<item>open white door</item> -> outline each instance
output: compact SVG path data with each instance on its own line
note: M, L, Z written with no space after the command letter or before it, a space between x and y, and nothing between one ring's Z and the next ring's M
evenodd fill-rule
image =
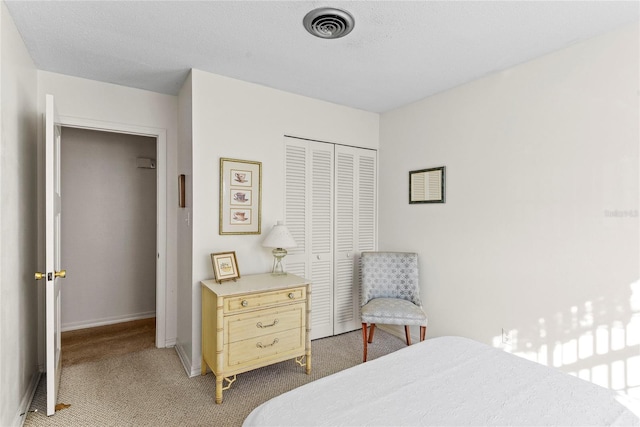
M61 372L61 346L60 279L65 277L66 272L60 268L60 241L61 223L60 208L61 204L60 195L60 145L61 131L55 112L53 95L46 95L45 131L45 182L46 200L45 206L46 228L46 273L36 273L36 279L46 279L46 349L47 393L47 415L54 415Z

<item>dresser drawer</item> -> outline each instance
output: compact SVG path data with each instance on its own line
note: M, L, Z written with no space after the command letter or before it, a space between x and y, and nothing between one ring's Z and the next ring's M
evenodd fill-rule
M225 345L225 350L227 358L227 362L230 367L253 362L260 360L262 363L270 358L274 358L285 353L299 351L304 351L305 343L305 337L304 328L300 328L261 336Z
M288 305L240 314L233 315L225 317L225 343L240 341L273 333L278 333L286 330L303 328L305 325L305 314L306 306L303 302L291 305Z
M262 308L274 305L282 304L287 302L304 301L306 297L305 287L288 289L276 291L266 292L258 294L247 294L235 297L225 298L225 305L224 309L226 314L250 310L257 308Z

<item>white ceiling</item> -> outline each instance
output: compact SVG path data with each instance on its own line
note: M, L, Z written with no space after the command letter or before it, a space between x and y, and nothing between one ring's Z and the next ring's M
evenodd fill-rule
M638 20L640 7L637 1L332 1L5 1L38 69L176 95L190 69L194 68L373 112L384 112L611 30ZM355 29L344 38L329 40L312 37L303 27L302 20L306 13L320 6L338 7L349 11L355 18Z

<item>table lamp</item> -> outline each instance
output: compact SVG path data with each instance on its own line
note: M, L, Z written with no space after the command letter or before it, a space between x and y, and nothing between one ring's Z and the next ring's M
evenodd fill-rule
M272 253L274 257L274 262L272 270L272 275L286 275L283 269L282 260L287 254L287 250L284 248L292 248L297 246L297 245L291 234L282 221L278 221L273 227L261 245L264 247L269 247L273 248Z

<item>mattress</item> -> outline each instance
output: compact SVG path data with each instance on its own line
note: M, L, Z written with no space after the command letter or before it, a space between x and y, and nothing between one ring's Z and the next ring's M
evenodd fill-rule
M640 426L640 409L637 401L583 380L480 343L462 337L443 337L431 339L307 384L270 400L253 410L245 420L244 426L450 426L508 425Z

